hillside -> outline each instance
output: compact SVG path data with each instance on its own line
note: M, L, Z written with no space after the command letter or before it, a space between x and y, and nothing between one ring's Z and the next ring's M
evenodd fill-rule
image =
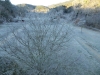
M72 0L64 2L56 4L54 4L47 7L52 8L53 8L61 6L65 6L68 7L72 6Z
M80 18L84 18L85 23L83 24L90 27L99 28L100 28L100 0L73 0L73 2L72 3L75 11L74 16L75 14L76 19L79 19L79 23L80 22ZM81 24L77 23L75 24L79 24L79 25ZM76 21L77 21L78 20L76 20Z
M8 0L4 1L0 1L0 23L2 23L6 21L7 22L11 21L10 22L14 19L12 18L15 18L17 16L25 16L26 14L27 13L31 11L34 12L46 12L50 11L52 13L60 11L60 10L67 14L68 13L70 13L71 17L69 18L73 20L76 25L81 25L82 27L82 25L98 28L100 28L100 0L72 0L64 2L57 4L51 5L47 7L48 6L36 6L28 4L20 4L16 6L15 7L12 3L11 5L11 2Z
M18 4L17 6L22 9L27 11L31 11L35 9L36 6L28 4Z
M100 27L100 9L98 4L99 0L95 1L94 3L89 0L77 0L69 1L55 5L52 5L52 7L41 6L37 6L26 4L20 4L16 6L15 6L9 2L11 1L5 0L7 1L2 1L0 0L0 21L4 23L0 25L0 75L100 75L100 34L99 29L96 29ZM82 28L83 26L95 28L96 30L96 31L86 28ZM10 22L9 23L5 23L6 22ZM16 20L18 21L13 21ZM82 27L77 27L80 26Z
M48 6L49 8L55 8L60 6L66 6L66 8L72 7L71 6L74 7L75 10L77 10L77 9L84 9L84 11L81 11L85 13L88 14L89 12L92 13L92 12L94 13L94 12L97 12L100 11L100 0L70 0L70 1L63 2L58 4L50 5L50 6ZM89 10L86 10L86 9L89 9ZM86 11L85 10L86 10ZM94 11L95 10L95 11Z
M63 6L61 5L68 7L72 6L76 6L80 4L81 4L83 8L93 8L100 7L100 0L71 0L69 1L64 2L56 4L54 4L47 7L52 8L54 8L59 6Z
M20 4L16 6L12 4L9 0L5 0L5 1L0 0L0 23L7 22L14 22L19 20L15 19L13 19L19 16L20 17L24 17L26 14L28 12L36 8L35 7L35 6L27 4Z
M41 6L36 6L35 10L33 11L38 12L48 12L49 11L49 7L44 6L40 5Z
M82 25L96 28L100 28L100 0L71 0L69 1L68 1L61 3L49 6L49 8L56 8L60 6L65 6L66 8L66 10L70 8L71 7L73 7L73 9L72 13L70 13L71 15L70 19L71 17L72 21L75 21L73 22L77 25L83 26Z
M10 21L15 17L16 17L18 13L17 9L18 10L16 6L12 5L10 1L8 0L4 1L0 1L0 23L3 23L5 21L9 22Z

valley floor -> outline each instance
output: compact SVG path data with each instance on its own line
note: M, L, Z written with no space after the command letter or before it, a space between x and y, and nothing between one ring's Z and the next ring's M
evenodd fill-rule
M100 32L98 31L94 31L89 29L83 28L81 33L81 28L73 25L73 23L65 21L67 20L62 18L60 22L64 22L62 23L69 27L70 30L71 28L71 36L72 34L70 41L69 39L67 46L66 44L66 48L57 52L59 57L58 58L60 59L57 59L63 63L63 65L67 65L67 69L68 69L66 74L63 75L100 75ZM26 25L27 25L26 21L25 23L9 23L5 25L6 24L2 25L1 24L0 30L0 34L1 40L0 44L5 44L1 41L3 41L5 37L7 37L11 36L12 33L10 28L15 28L14 31L14 32L17 31L19 32L23 30L22 26L21 25L21 24ZM44 21L49 19L43 16L39 17L40 16L36 17L40 19L37 20L42 20ZM5 56L6 54L2 51L0 51L0 56ZM12 41L10 40L14 37L12 37L8 39L8 40Z

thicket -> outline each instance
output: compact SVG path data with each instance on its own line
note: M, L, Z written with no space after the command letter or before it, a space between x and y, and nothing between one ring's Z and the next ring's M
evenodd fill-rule
M8 56L4 57L0 56L0 75L27 75L24 73L26 72L22 70L19 66L14 59L7 57Z
M100 1L98 0L94 0L96 1L90 0L92 1L88 0L75 0L73 1L74 11L74 17L73 15L75 21L78 17L78 19L84 18L84 19L86 23L84 25L91 27L98 28L100 29L100 3L99 5ZM79 22L80 22L80 21L79 20Z
M13 6L9 0L2 1L0 0L0 7L1 5L0 12L0 19L3 21L9 21L14 17L16 17L16 13L18 12L14 11L17 9L14 5Z

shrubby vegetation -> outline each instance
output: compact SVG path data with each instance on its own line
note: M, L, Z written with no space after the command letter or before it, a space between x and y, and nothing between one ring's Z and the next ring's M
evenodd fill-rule
M100 13L94 13L96 14L92 14L88 16L87 14L86 19L86 25L89 26L96 28L99 28L100 30Z
M89 67L89 65L87 68L85 67L91 63L85 64L84 65L82 61L86 62L83 60L81 60L81 58L76 56L75 59L73 55L74 54L73 52L74 51L68 50L69 39L70 40L72 36L72 30L69 25L68 27L66 24L66 20L63 20L58 16L63 13L57 12L55 13L57 14L49 13L46 14L42 13L32 13L29 18L30 20L29 24L23 26L20 30L16 31L17 32L12 31L12 36L14 37L10 39L8 38L7 37L6 43L2 46L0 48L4 51L8 53L11 57L15 59L22 69L20 73L23 73L18 75L22 75L58 75L82 75L87 74L92 75L94 72L95 74L93 75L100 75L95 72L94 68ZM98 70L98 68L96 65L96 70ZM70 47L72 48L72 44ZM71 51L73 54L72 54L70 53ZM80 60L79 61L79 62L76 61ZM14 70L16 68L15 66ZM18 67L17 69L19 70Z
M25 16L25 14L27 10L26 10L21 7L16 6L12 4L11 3L9 0L5 0L5 1L0 0L0 23L7 22L12 22L15 17L20 16Z
M68 11L71 15L71 17L69 17L73 20L71 21L75 21L76 25L79 25L80 23L80 26L83 18L84 25L87 26L98 28L100 28L100 21L99 17L100 11L100 0L69 0L71 1L67 1L63 3L58 3L60 4L50 6L50 8L55 8L52 10L57 9L62 6L65 6L67 8L63 10L65 11L63 12L68 13Z
M78 18L79 20L80 18L79 22L83 20L80 19L84 18L83 22L84 21L85 21L84 25L87 26L89 26L95 28L100 28L100 17L99 19L100 15L100 3L99 5L100 1L100 0L73 0L73 3L72 1L74 9L73 14L73 18L76 22ZM80 22L80 24L81 24L81 23ZM76 23L76 25L77 25L77 24Z
M27 25L23 25L22 31L20 32L14 32L11 34L15 37L10 40L12 41L6 41L6 44L5 44L1 47L0 48L8 53L13 58L5 57L0 57L0 64L3 64L1 65L0 66L0 74L4 75L33 75L31 74L38 75L74 75L82 75L87 74L91 75L95 72L90 72L90 70L89 69L85 71L84 70L84 68L77 68L82 66L77 66L77 63L75 63L78 59L74 61L73 62L70 58L71 55L70 54L69 57L64 57L67 59L65 60L64 58L62 63L61 57L59 54L59 52L63 51L66 47L71 37L70 36L72 31L71 30L66 24L62 22L61 18L63 19L67 19L63 16L61 15L66 14L72 14L71 18L75 21L76 21L76 25L80 20L82 21L85 20L85 24L89 26L95 27L99 28L99 20L98 16L100 12L96 9L88 9L82 8L83 6L79 0L79 4L77 4L77 3L72 6L71 2L70 0L70 4L65 6L61 6L54 8L51 9L47 14L41 13L37 13L30 15L32 17L29 17L30 23ZM16 14L22 16L24 16L23 13L28 10L25 9L27 9L26 5L20 5L17 7L11 4L9 0L5 0L7 1L1 3L0 5L0 9L2 9L0 12L0 17L1 17L0 21L2 24L2 20L9 21L15 17L16 17ZM36 7L36 10L48 9L48 8L40 6ZM17 11L20 11L20 13L16 12L15 11L15 7ZM88 1L85 0L85 3L88 4ZM8 7L4 5L8 3ZM16 61L12 59L12 58L16 59ZM81 18L85 17L82 20ZM18 67L21 66L22 68ZM85 72L87 73L83 73L83 72ZM93 74L96 75L96 74L97 73ZM95 10L96 12L93 11ZM94 19L95 17L95 21ZM33 7L32 8L33 10ZM68 56L67 54L66 55Z
M14 5L13 6L9 0L2 1L2 0L0 2L0 11L1 9L0 14L1 24L3 21L7 21L7 22L11 20L15 17L16 17L16 16L18 13L18 11L16 11L17 9Z
M35 17L34 14L35 20L32 20L30 17L30 22L27 26L23 25L23 30L22 32L18 32L14 33L13 32L14 38L13 37L12 41L7 41L5 45L1 48L4 50L10 55L18 60L18 61L23 68L24 69L28 72L29 69L30 71L28 75L52 75L62 75L66 73L67 69L62 67L64 67L64 64L59 60L59 56L58 52L62 50L66 47L66 44L69 40L71 36L70 36L71 31L70 30L65 24L61 23L61 20L59 20L60 25L57 24L58 21L56 20L53 21L55 22L51 22L51 17L47 18L45 17L48 17L49 16L45 14L37 14L39 15ZM44 18L40 20L39 18ZM20 33L22 34L20 35L19 33Z
M20 67L16 62L15 60L11 58L6 56L7 57L1 57L0 55L0 75L26 75L24 70L20 68Z

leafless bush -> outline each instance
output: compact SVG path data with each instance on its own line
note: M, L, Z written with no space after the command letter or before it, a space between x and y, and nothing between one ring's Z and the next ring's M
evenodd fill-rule
M18 65L14 59L7 57L0 57L0 75L25 75L25 73Z
M25 67L26 69L30 69L32 73L32 74L37 75L55 75L55 74L59 75L58 73L64 74L62 71L61 73L62 69L62 64L63 66L62 62L59 62L58 52L64 48L65 48L70 38L70 32L71 32L68 27L68 26L64 25L66 24L61 23L61 25L58 25L54 23L50 24L49 25L49 21L45 19L45 20L42 21L42 19L40 20L36 19L38 20L31 20L31 23L28 25L23 25L23 28L17 31L18 32L13 32L12 35L14 38L11 39L11 41L7 41L8 37L6 40L6 44L2 47L0 47L8 53L15 58L19 59L16 61L20 62L20 65ZM63 70L66 71L66 69Z
M95 14L91 14L91 15L86 17L86 22L87 26L95 27L96 28L100 28L100 23L99 19L100 21L99 13Z

